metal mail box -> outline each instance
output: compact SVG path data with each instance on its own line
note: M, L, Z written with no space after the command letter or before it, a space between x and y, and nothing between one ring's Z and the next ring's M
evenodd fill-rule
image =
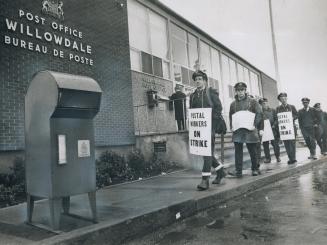
M69 196L88 192L94 221L96 218L95 195L96 187L96 175L94 149L94 136L93 119L99 111L102 92L97 82L90 77L80 76L49 71L41 71L35 75L29 86L25 98L25 130L26 176L28 203L28 221L32 222L32 211L35 197L42 197L49 198L52 224L53 229L59 229L60 210L63 202L65 211L69 212Z

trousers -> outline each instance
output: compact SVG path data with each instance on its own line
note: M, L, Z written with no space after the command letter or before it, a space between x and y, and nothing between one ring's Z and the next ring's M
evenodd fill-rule
M243 164L243 143L234 142L235 150L235 164L236 174L242 174ZM250 155L251 161L251 169L254 170L258 170L259 166L258 167L257 156L257 143L246 143L247 148Z

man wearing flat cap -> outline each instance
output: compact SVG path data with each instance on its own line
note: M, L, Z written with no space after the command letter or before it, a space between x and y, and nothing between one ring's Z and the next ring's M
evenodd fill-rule
M321 154L323 155L327 155L327 113L323 111L322 111L320 103L316 103L313 107L316 111L319 119L319 126L315 128L315 136L317 143L319 146L321 150Z
M259 171L259 166L257 156L257 144L259 141L259 130L263 130L262 115L262 111L260 106L258 102L254 99L249 97L246 92L247 84L240 82L234 85L235 95L235 100L231 103L229 115L231 132L233 132L232 139L234 143L235 149L235 173L230 173L239 178L243 177L242 176L243 162L243 144L245 143L249 152L251 160L252 165L251 167L253 176L257 176L260 172Z
M274 139L270 141L271 145L273 146L274 152L276 159L277 163L281 161L280 156L279 138L278 123L277 114L275 109L269 107L268 104L268 100L267 98L263 98L259 100L259 104L261 105L263 113L263 120L269 120L271 127L273 133ZM269 163L271 162L271 158L269 146L269 141L265 141L262 143L263 145L265 157L264 163Z
M277 98L281 103L281 105L276 108L277 118L279 113L287 112L291 112L293 121L293 124L294 134L296 138L296 127L294 122L298 117L298 113L294 105L291 105L287 103L287 94L285 93L280 93ZM284 140L283 141L289 160L288 159L288 164L293 164L297 162L296 157L296 144L295 137L294 139ZM279 130L279 134L281 135L281 133Z
M175 88L175 93L172 94L170 98L172 104L174 109L175 115L175 119L177 123L178 129L179 131L185 129L186 109L186 97L185 93L182 92L182 88L180 85L176 85Z
M305 141L308 148L309 148L310 154L309 159L317 159L316 154L316 145L315 134L315 130L318 126L319 121L318 114L316 110L310 107L309 108L310 99L309 99L305 97L301 99L303 106L303 108L299 110L298 115L298 119L300 128Z
M203 156L204 162L202 170L202 182L196 187L200 191L207 190L209 187L209 179L211 175L211 166L215 169L217 174L215 179L211 184L219 184L226 174L225 174L222 163L218 162L214 155L215 141L215 134L223 119L221 114L222 110L222 105L217 91L211 87L207 87L207 83L208 79L206 73L199 70L193 73L192 78L196 84L197 88L190 96L190 108L212 108L212 117L211 140L211 156ZM223 134L226 132L218 132Z

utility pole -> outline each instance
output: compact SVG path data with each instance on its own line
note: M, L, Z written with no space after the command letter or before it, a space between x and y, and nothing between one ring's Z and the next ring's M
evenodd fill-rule
M275 70L275 78L277 82L277 88L278 92L280 92L282 91L282 87L281 85L279 69L277 53L275 36L273 19L272 6L272 0L268 0L269 2L269 12L271 29L272 41L273 51Z

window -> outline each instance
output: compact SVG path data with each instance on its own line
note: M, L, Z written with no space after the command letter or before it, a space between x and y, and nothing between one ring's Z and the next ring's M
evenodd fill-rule
M233 59L229 59L230 73L231 84L233 84L237 83L236 65L236 63Z
M230 77L229 64L228 57L226 55L222 54L221 56L222 62L222 67L223 83L225 84L229 84L230 82Z
M148 18L147 9L143 6L135 1L128 1L128 19L129 33L130 45L135 48L145 52L150 53L150 35L148 29Z
M197 38L191 34L189 33L187 34L188 38L188 48L189 66L187 66L193 70L195 70L199 69L199 62L198 45Z
M128 3L128 19L129 31L131 64L131 68L134 70L140 71L165 78L169 79L170 75L169 69L168 52L167 20L163 17L148 9L134 0L130 0Z
M175 81L181 82L182 80L181 66L176 64L174 64L174 77Z
M151 47L152 55L166 59L168 58L168 46L167 42L168 38L167 33L167 23L166 19L150 11L149 13L150 29L151 43Z
M212 69L213 87L218 90L219 90L219 80L221 80L220 75L220 66L219 57L219 53L216 49L212 48L211 49L211 59Z
M244 73L244 69L243 65L242 65L238 63L237 65L238 79L239 82L245 82Z
M142 62L142 72L148 73L151 74L153 73L152 62L152 57L151 55L144 52L141 52Z
M163 61L163 77L167 79L171 78L170 77L170 67L169 62L165 61Z
M234 98L234 87L232 85L228 85L229 97L230 98Z
M220 80L220 68L219 57L219 53L216 49L212 48L211 49L212 71L212 77L215 79Z
M162 59L161 59L157 57L153 56L153 74L157 76L163 77L163 70L162 63Z
M249 69L245 67L244 68L244 81L243 82L247 84L248 88L250 86L249 71Z
M182 75L182 80L183 84L185 84L189 85L189 70L187 68L183 67L181 67Z
M200 42L200 54L201 70L205 71L210 78L212 75L211 62L210 49L209 45L201 41Z
M187 53L187 48L186 35L186 31L185 31L179 27L174 24L172 24L171 28L172 42L172 46L173 62L184 66L188 66Z
M250 71L250 78L251 86L252 92L251 90L252 95L256 96L260 96L260 91L258 75Z

